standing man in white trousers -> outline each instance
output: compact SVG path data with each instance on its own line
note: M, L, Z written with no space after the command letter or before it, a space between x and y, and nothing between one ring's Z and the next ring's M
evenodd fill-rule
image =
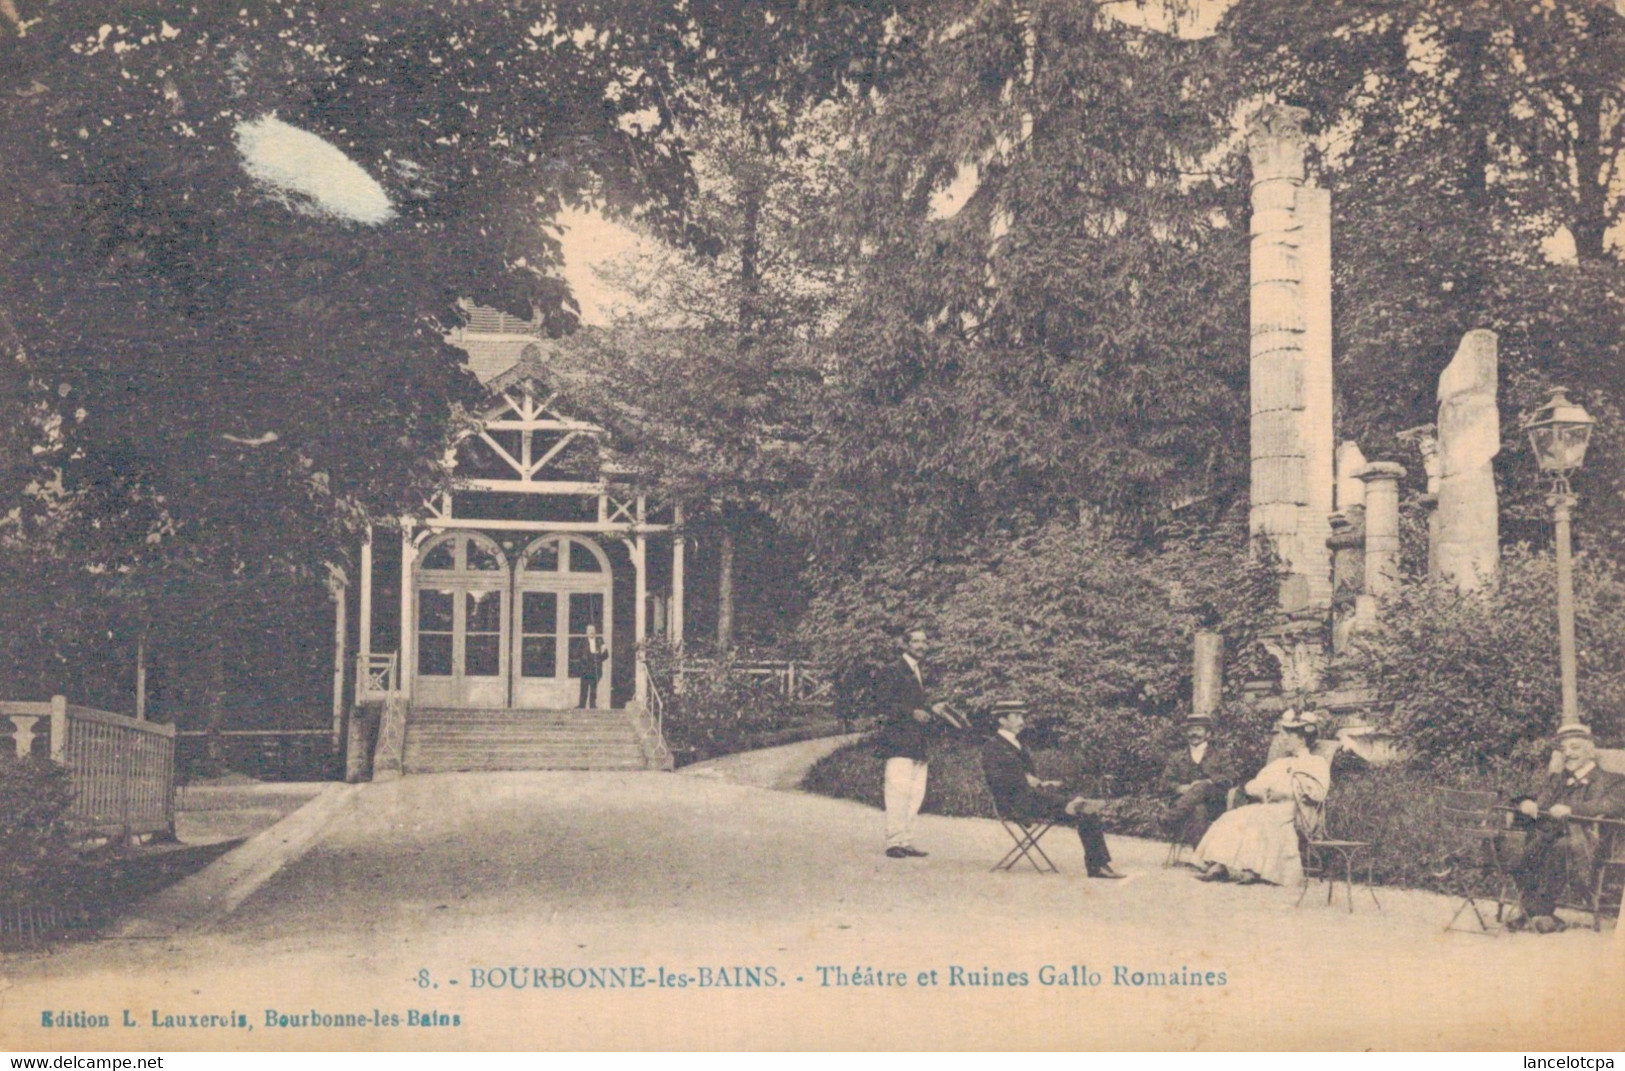
M933 723L939 719L956 728L965 728L945 703L929 701L922 662L927 648L927 634L917 627L903 636L901 657L885 669L877 688L882 724L878 742L885 765L883 788L886 818L886 856L895 859L924 857L927 853L912 846L916 819L925 795L928 777L927 748Z

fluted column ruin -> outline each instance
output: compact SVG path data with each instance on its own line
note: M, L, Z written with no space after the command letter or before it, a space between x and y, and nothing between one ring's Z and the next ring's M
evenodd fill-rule
M1306 599L1309 606L1329 606L1332 593L1328 519L1333 507L1333 470L1330 245L1330 194L1305 183L1303 109L1269 104L1254 117L1249 129L1249 150L1253 171L1251 236L1251 491L1250 530L1271 540L1288 573L1282 584L1283 602Z

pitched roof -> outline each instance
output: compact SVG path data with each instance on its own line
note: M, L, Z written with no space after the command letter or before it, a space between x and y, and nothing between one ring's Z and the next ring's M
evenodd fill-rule
M468 353L468 366L480 381L488 386L527 357L545 365L559 346L557 341L546 338L539 323L518 318L493 308L477 305L465 299L460 304L467 318L467 323L451 330L446 340Z

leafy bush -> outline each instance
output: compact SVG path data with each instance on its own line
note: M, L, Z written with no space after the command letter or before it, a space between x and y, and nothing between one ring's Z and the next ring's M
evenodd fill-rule
M845 671L848 710L872 709L863 693L869 671L897 656L898 635L915 624L926 629L937 649L930 661L945 694L964 710L986 710L999 698L1018 695L1031 703L1035 723L1049 722L1056 738L1088 758L1087 773L1130 786L1157 776L1190 698L1193 636L1201 628L1218 629L1226 638L1226 679L1232 693L1243 680L1274 672L1254 639L1271 618L1276 596L1276 574L1267 557L1249 561L1244 518L1239 516L1211 530L1165 532L1155 544L1131 540L1100 520L1052 522L1027 535L975 549L960 563L875 563L825 591L804 621L803 636L821 660Z
M763 745L762 738L816 721L820 712L791 702L769 679L741 672L739 652L723 651L702 662L689 660L678 689L678 667L683 664L676 650L663 643L651 643L645 651L649 671L667 706L663 724L666 741L679 765Z
M66 772L56 764L39 757L16 758L0 754L0 909L48 904L68 892L75 863L67 814L72 802L72 792Z
M1496 791L1505 800L1534 787L1545 764L1543 755L1536 763L1495 762L1482 770L1446 774L1421 764L1335 770L1327 802L1329 835L1370 842L1374 881L1383 884L1450 892L1437 876L1444 863L1461 845L1442 829L1434 799L1439 789L1447 787Z
M1557 722L1560 696L1554 565L1552 559L1516 547L1503 556L1501 582L1494 592L1462 594L1443 581L1405 585L1382 610L1380 628L1357 639L1354 667L1376 688L1380 700L1391 709L1390 725L1425 759L1482 766L1550 732ZM1597 559L1580 558L1575 565L1576 621L1581 706L1600 738L1617 738L1625 699L1625 582L1614 568Z

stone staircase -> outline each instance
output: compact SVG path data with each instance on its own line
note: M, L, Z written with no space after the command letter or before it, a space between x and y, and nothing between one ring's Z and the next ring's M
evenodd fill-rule
M569 710L435 709L413 708L407 718L402 768L404 773L513 770L637 770L669 768L638 722L636 710Z

